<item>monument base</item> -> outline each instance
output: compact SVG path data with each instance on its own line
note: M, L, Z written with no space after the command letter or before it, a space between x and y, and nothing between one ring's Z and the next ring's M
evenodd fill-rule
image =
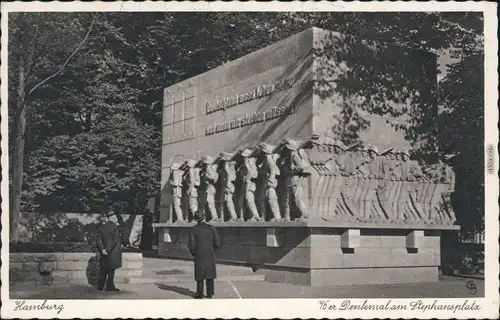
M245 265L251 267L254 271L265 275L266 281L312 286L430 282L438 280L438 268L440 264L440 239L442 231L451 230L459 230L459 226L439 225L409 225L354 223L317 221L317 223L309 221L299 222L265 222L213 223L221 236L221 248L216 252L218 262ZM187 246L189 229L193 224L158 223L153 226L160 231L159 254L173 258L189 258L190 254Z

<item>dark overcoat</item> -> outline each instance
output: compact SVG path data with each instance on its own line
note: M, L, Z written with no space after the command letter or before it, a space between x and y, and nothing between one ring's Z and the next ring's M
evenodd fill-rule
M198 281L206 279L216 279L216 270L215 251L220 245L220 239L215 227L204 222L198 222L191 230L188 243L189 249L194 258L195 268L195 281Z
M121 237L119 228L116 224L111 221L109 221L104 224L99 226L98 229L96 243L100 253L104 248L107 252L107 256L101 254L101 263L110 268L116 269L121 267L122 265Z

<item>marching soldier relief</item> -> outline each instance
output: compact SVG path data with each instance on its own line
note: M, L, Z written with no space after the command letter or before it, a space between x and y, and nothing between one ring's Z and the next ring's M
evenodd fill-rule
M177 222L184 222L183 212L181 206L182 199L183 177L184 172L180 170L180 165L177 163L173 163L171 166L171 171L170 178L169 182L172 187L173 205L173 212Z
M194 213L198 211L198 194L199 196L198 190L200 186L200 179L199 168L196 167L196 161L191 159L185 161L185 185L186 195L188 199L189 209L189 221L193 220Z
M244 178L243 184L244 196L244 203L250 214L249 221L260 221L261 219L258 210L256 206L255 194L256 188L256 180L258 176L258 172L256 162L256 158L251 156L253 150L245 149L241 152L241 162L240 169ZM239 217L243 220L245 220L244 213Z
M215 204L216 184L219 178L219 174L217 172L216 165L213 164L213 159L208 156L204 156L201 161L202 168L201 174L203 178L204 189L206 205L208 209L209 216L212 221L220 221L219 215L216 210Z
M299 147L295 140L285 139L277 148L265 143L235 152L235 156L229 153L221 153L216 160L204 155L200 160L199 168L194 160L187 160L185 164L185 174L181 175L180 164L174 162L171 167L171 179L173 202L173 211L178 221L182 222L181 194L184 189L189 211L206 210L210 221L224 221L224 210L230 215L225 221L261 221L262 217L257 208L255 195L259 188L264 188L265 202L269 208L268 221L296 221L307 220L309 208L320 211L322 220L425 224L453 224L455 220L454 213L449 208L449 195L453 187L453 171L445 164L429 169L425 175L418 162L411 160L409 151L388 149L380 154L375 146L364 147L359 145L346 149L345 145L328 137L314 137L301 143L307 147ZM241 194L242 212L237 216L234 204L235 193ZM224 206L220 206L222 212L217 212L215 200L218 193L223 194ZM310 188L310 197L304 195L312 176L319 182ZM256 180L261 172L265 177L265 184L257 185ZM237 176L241 176L243 182L236 191L235 182ZM436 181L437 177L441 177L438 170L446 172L445 181ZM292 207L296 208L297 216L292 219L290 213ZM281 195L277 193L280 182L285 192ZM198 193L203 193L204 207ZM346 166L351 166L352 170L346 170ZM181 185L187 186L182 190Z
M280 170L277 165L277 161L279 158L279 154L275 153L272 146L268 144L263 144L262 151L265 155L265 159L263 162L263 170L265 170L266 184L265 186L266 190L266 197L269 208L272 215L271 221L279 221L282 219L281 216L278 198L276 190L278 186L278 181L280 174Z
M230 221L237 221L238 217L237 217L235 208L234 203L235 183L236 177L236 173L235 162L230 159L232 159L232 155L228 153L221 153L220 157L219 157L221 164L223 176L224 197L223 199L224 205L220 217L224 220L224 207L228 212L230 217Z

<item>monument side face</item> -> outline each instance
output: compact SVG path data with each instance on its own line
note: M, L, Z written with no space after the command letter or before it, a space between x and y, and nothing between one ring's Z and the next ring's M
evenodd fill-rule
M400 149L412 149L411 142L405 137L406 132L403 127L416 123L425 123L432 125L436 123L437 111L436 93L437 79L436 55L418 50L412 50L382 42L351 38L335 32L314 28L314 54L313 133L321 135L331 136L349 143L362 142L366 145L373 145L381 149L395 148Z

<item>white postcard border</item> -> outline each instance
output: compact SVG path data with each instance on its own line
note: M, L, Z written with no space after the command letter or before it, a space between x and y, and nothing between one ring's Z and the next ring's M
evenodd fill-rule
M125 12L140 11L384 11L475 11L484 13L485 65L485 147L493 145L495 158L493 174L487 172L485 167L485 222L486 226L485 255L485 298L451 299L350 299L351 303L362 304L365 300L370 304L385 305L406 304L410 308L411 302L419 300L430 305L435 301L439 304L469 305L475 304L480 306L480 310L460 310L456 312L429 310L425 312L413 310L401 311L354 311L322 310L320 301L328 301L329 305L335 305L339 307L344 299L278 299L194 300L190 299L174 300L48 300L45 305L63 305L63 310L58 314L56 310L31 312L15 311L16 300L9 300L8 262L1 265L2 285L1 289L2 305L1 314L2 318L96 318L146 318L201 318L328 318L492 318L498 316L499 302L499 265L498 261L499 247L498 197L499 193L498 166L498 111L497 107L498 97L497 51L498 50L496 4L489 2L371 2L367 3L321 2L262 3L248 2L181 2L122 2L104 3L100 2L84 3L78 2L64 3L52 2L46 3L34 2L26 3L1 3L2 16L1 20L2 36L1 94L2 174L1 188L2 202L2 244L8 243L8 161L6 152L8 148L7 107L7 12L18 11L121 11ZM9 261L8 247L3 245L1 249L2 261ZM36 300L29 300L30 304L44 302Z

